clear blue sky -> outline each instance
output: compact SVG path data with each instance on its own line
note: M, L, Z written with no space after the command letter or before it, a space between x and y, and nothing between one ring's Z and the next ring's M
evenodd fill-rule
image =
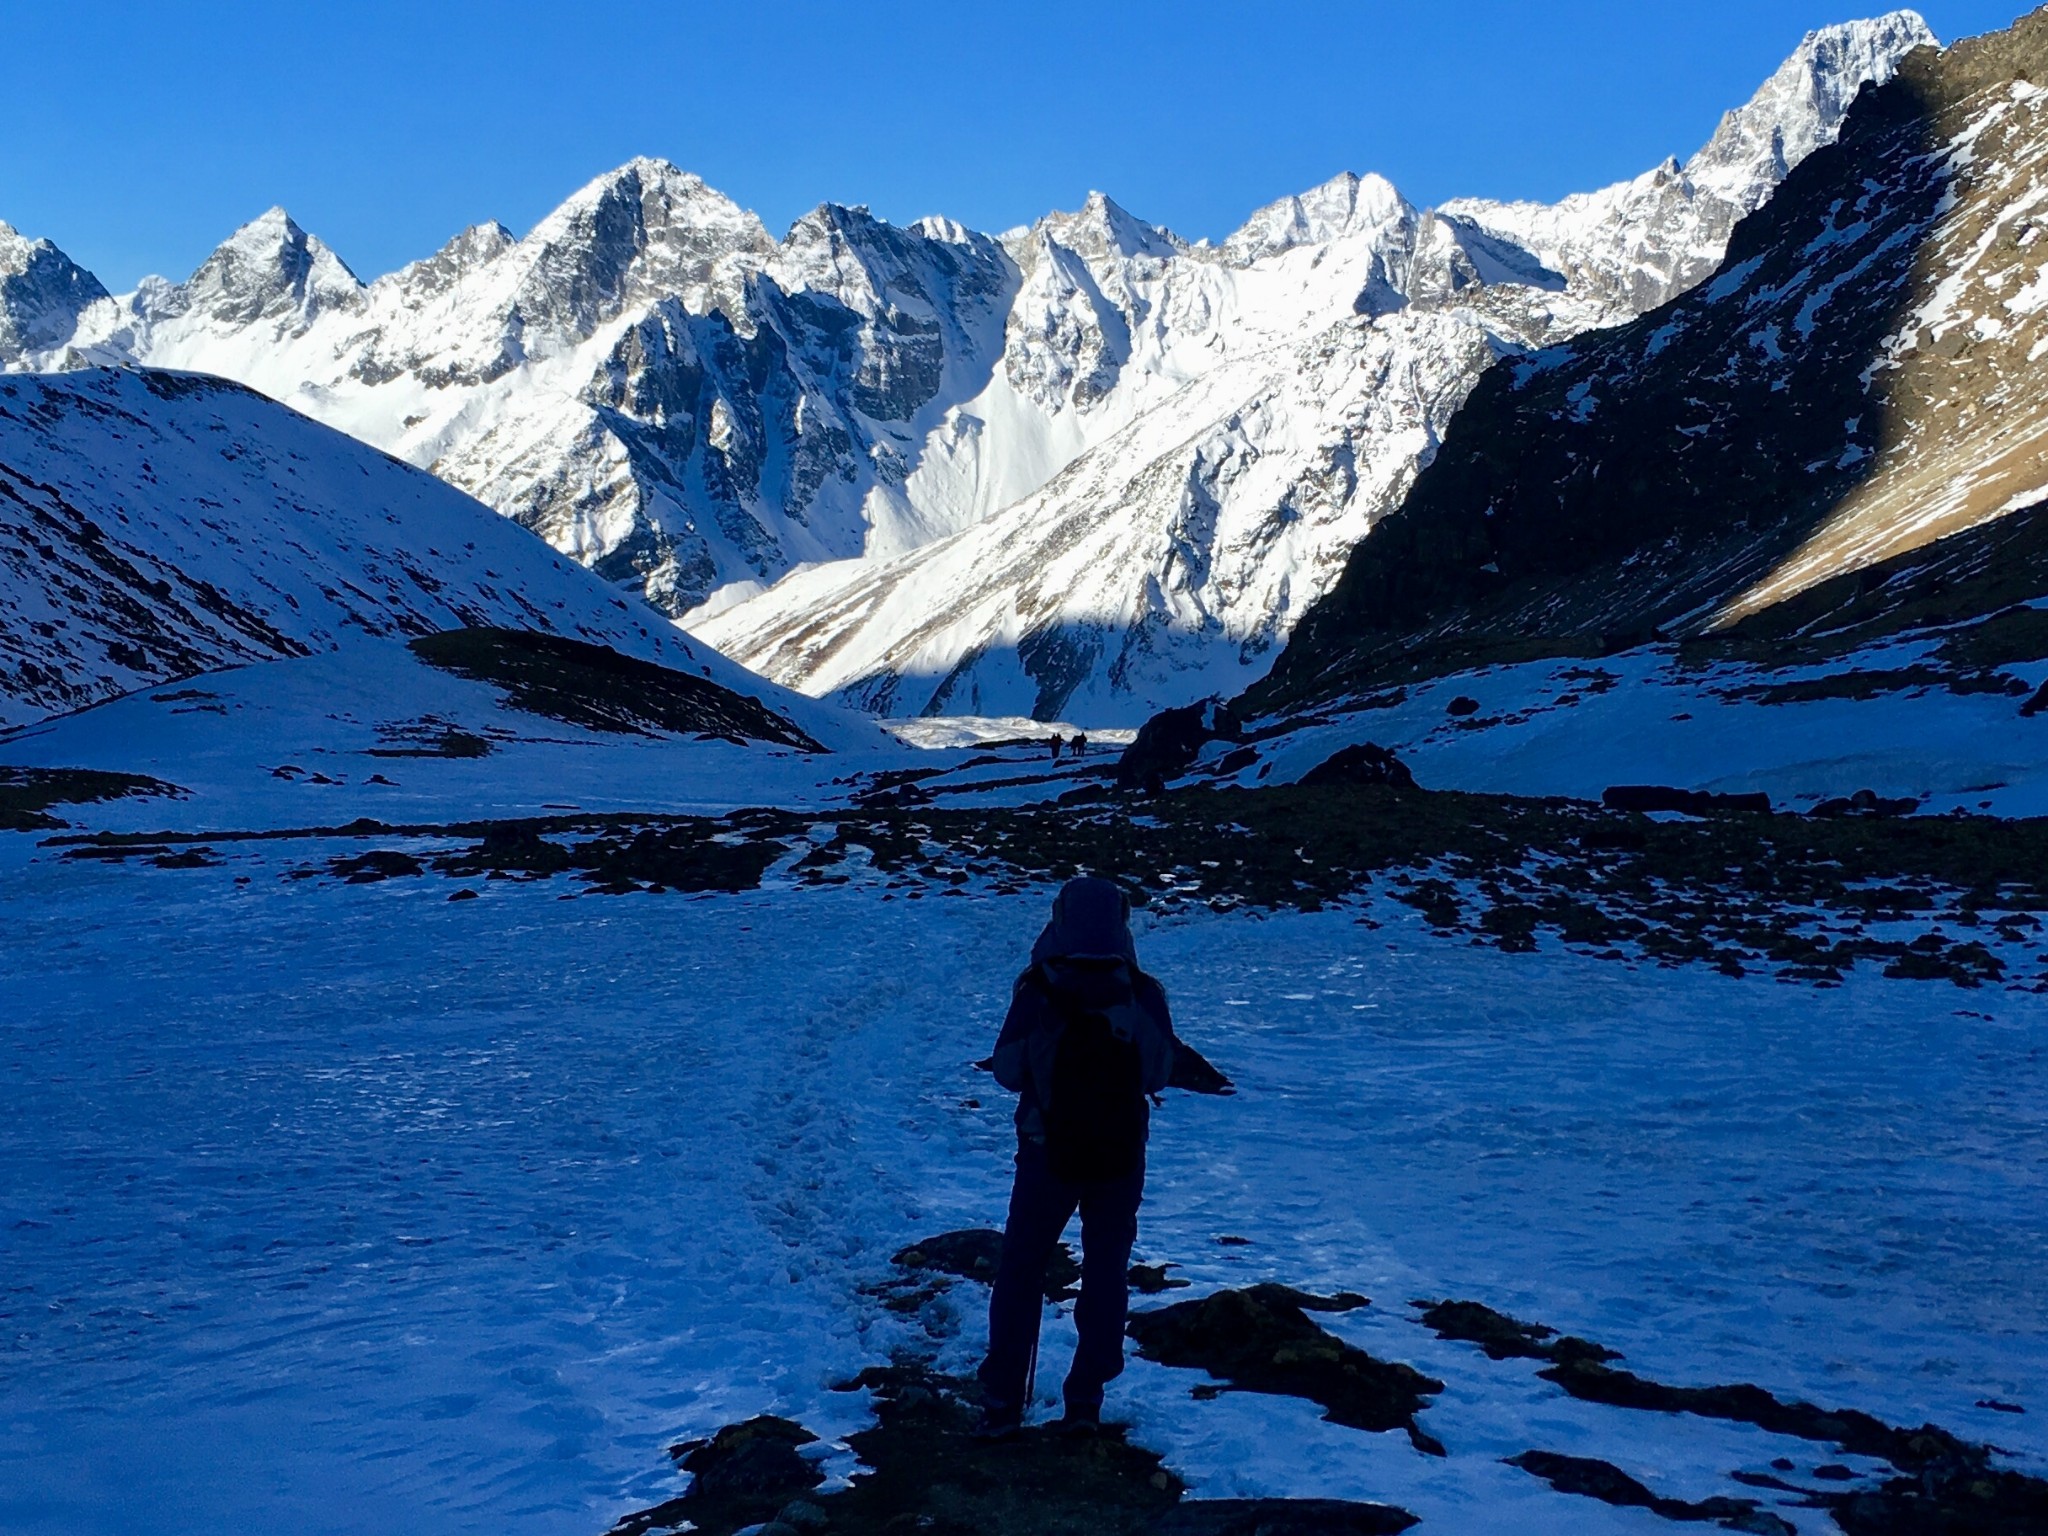
M1548 198L1618 179L1697 146L1812 27L1885 8L1846 0L1353 0L1185 0L815 4L808 0L588 4L447 0L160 4L0 0L9 63L0 150L0 219L52 239L118 290L150 270L181 278L235 225L280 202L368 278L430 251L463 225L495 216L520 233L593 175L640 153L670 158L760 213L775 232L820 200L861 203L898 222L936 211L994 231L1076 203L1093 187L1190 237L1224 235L1255 206L1348 169L1383 172L1419 203L1465 194ZM1931 0L1918 8L1944 41L2006 24L2024 0Z

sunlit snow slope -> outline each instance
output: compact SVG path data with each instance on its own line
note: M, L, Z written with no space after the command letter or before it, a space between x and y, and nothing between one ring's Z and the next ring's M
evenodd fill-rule
M51 245L0 234L0 367L47 368L126 360L227 374L443 476L782 682L889 710L1061 714L1096 723L1257 677L1368 526L1397 502L1472 383L1495 356L1640 314L1712 268L1731 229L1803 154L1832 137L1848 100L1931 34L1904 12L1817 32L1692 161L1550 208L1463 201L1423 212L1379 177L1346 175L1263 209L1221 246L1191 245L1101 197L994 238L937 218L895 228L860 209L824 205L775 241L756 218L673 165L639 159L589 184L522 238L483 223L428 259L365 285L322 243L275 209L234 234L190 279L113 298Z

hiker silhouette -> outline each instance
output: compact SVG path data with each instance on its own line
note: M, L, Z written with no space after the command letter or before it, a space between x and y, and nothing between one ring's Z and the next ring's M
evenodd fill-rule
M1046 1266L1061 1234L1078 1209L1082 1223L1082 1282L1075 1313L1080 1340L1064 1385L1065 1425L1080 1429L1098 1424L1105 1385L1122 1372L1129 1266L1143 1184L1150 1097L1166 1088L1177 1045L1163 987L1139 967L1124 894L1108 880L1082 876L1064 884L1014 991L991 1061L997 1082L1018 1094L1015 1178L990 1308L990 1348L979 1374L987 1405L979 1432L999 1437L1020 1427L1035 1367Z

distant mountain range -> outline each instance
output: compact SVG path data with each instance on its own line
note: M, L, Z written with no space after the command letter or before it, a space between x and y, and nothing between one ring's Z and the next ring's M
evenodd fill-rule
M1398 507L1466 396L1491 365L1629 320L1685 292L1716 267L1735 226L1837 130L1856 93L1933 39L1917 15L1902 13L1816 32L1693 159L1555 206L1461 201L1421 211L1380 178L1346 176L1263 209L1222 245L1191 244L1095 195L1078 211L993 237L935 219L898 229L859 209L821 206L777 241L748 213L672 165L640 159L586 186L522 239L484 223L425 260L368 284L278 209L239 230L188 279L113 296L54 247L0 226L0 366L20 372L132 363L233 377L465 489L773 680L891 713L1022 713L1105 722L1257 681L1370 528Z

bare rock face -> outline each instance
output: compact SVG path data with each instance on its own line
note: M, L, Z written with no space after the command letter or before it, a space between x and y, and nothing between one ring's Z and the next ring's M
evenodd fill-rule
M1 242L0 367L20 370L134 362L231 376L452 482L779 681L900 714L951 709L1124 720L1256 679L1370 528L1398 504L1472 386L1493 361L1629 318L1714 269L1729 232L1806 153L1831 140L1851 98L1929 34L1905 13L1818 32L1692 161L1552 208L1470 202L1419 210L1382 178L1347 174L1262 209L1222 246L1192 245L1101 196L995 239L934 218L899 229L861 209L824 205L775 240L755 217L674 165L642 158L595 179L522 238L480 223L428 258L367 285L278 209L240 230L189 278L112 299L50 247L31 260Z

